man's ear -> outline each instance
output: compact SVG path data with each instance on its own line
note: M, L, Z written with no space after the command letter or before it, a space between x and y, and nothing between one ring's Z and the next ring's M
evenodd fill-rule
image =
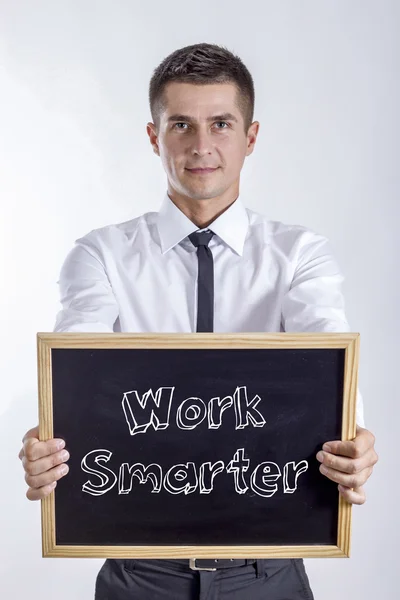
M260 124L258 121L254 121L249 128L247 135L247 147L246 156L248 156L253 152L258 133Z
M156 127L154 123L150 122L147 125L146 129L150 139L150 142L153 148L154 153L158 155L159 157L158 136L158 135Z

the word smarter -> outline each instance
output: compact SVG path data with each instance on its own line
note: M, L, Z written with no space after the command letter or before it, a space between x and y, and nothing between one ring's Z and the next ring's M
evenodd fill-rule
M217 429L221 427L223 412L231 408L235 413L235 429L239 430L249 426L258 427L263 427L266 422L263 416L256 408L262 398L256 394L249 402L246 386L238 386L232 396L218 397L211 398L207 404L200 398L193 396L185 399L177 404L175 419L177 427L182 430L193 430L205 420L209 429ZM175 387L160 387L154 395L152 388L140 396L137 390L123 393L122 407L129 429L130 435L145 433L151 425L156 431L167 429L170 423L172 403Z
M118 475L111 469L104 464L110 461L112 454L109 450L103 449L93 450L85 455L81 462L81 467L83 471L97 478L98 483L88 480L82 486L83 491L94 496L101 496L117 486L118 494L128 494L132 492L134 481L142 485L148 484L152 493L159 493L163 490L172 494L191 494L197 490L200 494L209 494L213 491L214 480L217 475L224 473L232 476L235 490L237 494L245 494L250 488L255 494L268 498L272 497L278 490L278 481L282 476L282 486L284 494L293 494L296 490L299 476L308 469L308 462L303 460L296 464L294 461L286 463L283 468L283 474L277 463L269 461L263 462L255 466L249 474L250 460L246 458L244 448L236 449L232 460L226 465L221 459L214 463L206 462L198 466L193 461L172 465L165 473L159 464L153 463L146 466L138 462L133 464L125 463L120 465Z

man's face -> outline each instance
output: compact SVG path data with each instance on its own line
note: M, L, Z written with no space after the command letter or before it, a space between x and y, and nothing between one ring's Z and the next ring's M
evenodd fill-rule
M160 117L158 136L154 125L149 122L147 130L154 150L160 156L168 178L169 188L181 196L197 200L219 197L226 193L238 194L240 173L245 159L253 150L259 124L254 122L246 134L242 114L235 103L237 90L232 83L199 85L172 82L165 87L166 108ZM211 168L210 172L192 169Z

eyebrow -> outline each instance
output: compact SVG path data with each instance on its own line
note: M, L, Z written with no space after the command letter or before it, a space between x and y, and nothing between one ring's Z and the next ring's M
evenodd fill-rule
M219 115L217 115L207 118L207 121L211 122L212 121L231 121L238 122L237 118L231 113L227 112ZM175 114L168 117L168 122L193 121L196 121L191 116L180 114Z

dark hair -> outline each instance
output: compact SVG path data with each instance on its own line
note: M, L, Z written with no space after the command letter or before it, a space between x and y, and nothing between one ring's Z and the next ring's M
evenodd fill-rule
M164 92L166 85L170 82L182 82L200 85L219 83L232 83L236 85L237 91L237 105L243 116L245 129L247 131L253 120L255 92L252 76L239 57L230 52L226 47L207 43L200 43L178 49L166 57L154 71L150 81L149 90L149 99L151 115L154 123L158 130L160 114L165 110L165 101Z

